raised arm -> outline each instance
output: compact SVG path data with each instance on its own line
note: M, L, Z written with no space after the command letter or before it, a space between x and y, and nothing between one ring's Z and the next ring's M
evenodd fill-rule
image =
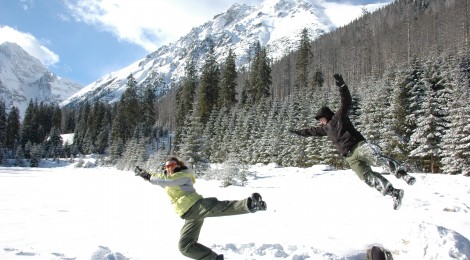
M351 109L352 105L352 98L349 90L343 79L342 75L340 74L334 74L334 77L340 94L341 102L340 107L337 113L339 117L347 116L349 110Z

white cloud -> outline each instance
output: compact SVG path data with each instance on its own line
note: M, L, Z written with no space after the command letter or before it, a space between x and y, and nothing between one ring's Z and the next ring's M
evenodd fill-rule
M160 0L156 1L142 0L125 1L117 0L104 0L100 1L90 0L78 0L74 1L66 1L66 5L69 9L76 20L80 22L84 22L113 33L117 38L134 43L143 47L148 51L154 51L160 46L175 41L180 37L190 32L191 29L200 25L209 20L215 15L224 11L231 6L234 2L233 0L221 0L217 1L209 0L192 1L182 0ZM246 0L237 2L242 3L259 2L259 0Z
M362 15L363 9L364 7L367 11L372 12L378 9L383 6L389 3L383 3L363 5L344 4L329 2L323 2L322 4L325 8L325 13L330 19L334 25L338 27L346 25Z
M23 48L27 52L32 56L38 59L46 66L50 66L56 63L60 60L58 55L53 52L46 47L32 35L28 33L21 32L12 28L8 26L0 26L0 44L7 42L13 42L17 44Z
M123 1L119 0L66 0L65 4L76 21L86 23L113 34L120 40L127 41L141 46L148 51L154 51L161 46L175 41L180 37L186 35L194 27L198 26L211 19L215 15L225 11L234 3L254 5L258 5L264 0L201 0L197 1L179 0L160 0L156 1L142 0ZM376 9L386 4L358 5L334 2L327 2L323 0L316 0L325 7L326 13L336 26L342 26L361 16L363 7L371 11Z

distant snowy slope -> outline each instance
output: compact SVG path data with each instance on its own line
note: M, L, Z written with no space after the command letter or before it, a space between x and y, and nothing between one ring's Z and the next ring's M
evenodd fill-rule
M111 73L88 85L82 90L63 102L62 106L88 101L102 100L109 102L114 102L118 100L125 89L128 76L132 73L140 86L154 85L161 81L165 82L158 91L157 95L163 93L184 75L184 67L189 58L194 55L197 65L201 68L212 43L215 48L215 53L220 63L224 60L229 49L233 50L236 55L237 66L245 66L249 63L252 45L259 41L262 46L266 46L270 57L276 60L296 48L298 44L300 33L303 28L307 28L312 39L334 28L323 7L317 3L317 0L266 0L258 7L235 4L225 12L215 16L212 20L192 29L189 33L173 43L163 46L143 59L119 71Z
M46 67L37 59L31 56L18 45L14 43L6 42L0 45L0 96L5 102L8 109L14 106L18 107L20 111L20 115L23 115L31 99L39 102L54 103L59 103L67 98L81 89L81 85L75 83L57 76L53 73L48 71Z

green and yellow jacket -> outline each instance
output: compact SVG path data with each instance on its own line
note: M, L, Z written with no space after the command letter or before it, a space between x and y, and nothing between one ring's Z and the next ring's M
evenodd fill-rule
M180 168L175 168L175 173L172 175L166 173L166 171L163 173L152 173L149 181L153 184L163 187L166 191L174 207L175 212L181 217L199 200L203 198L200 194L197 193L193 186L195 182L195 177L193 173L186 167Z

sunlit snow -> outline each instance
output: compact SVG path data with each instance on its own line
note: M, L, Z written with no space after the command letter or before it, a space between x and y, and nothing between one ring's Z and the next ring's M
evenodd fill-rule
M403 205L398 211L392 210L392 198L383 196L359 180L351 170L329 170L321 165L308 168L284 168L271 164L251 166L249 180L246 186L222 188L219 181L198 179L194 187L205 197L216 197L220 200L242 199L254 192L259 192L268 205L268 211L244 215L206 219L199 241L229 259L365 259L366 249L373 244L383 245L391 251L396 259L470 259L470 178L461 176L434 175L422 173L412 173L417 179L415 186L408 186L402 181L386 175L395 187L405 189ZM77 168L72 165L60 166L43 163L42 168L0 168L0 259L88 259L92 260L125 259L186 259L178 251L179 232L184 222L175 214L164 190L137 177L131 172L102 167L88 168Z

